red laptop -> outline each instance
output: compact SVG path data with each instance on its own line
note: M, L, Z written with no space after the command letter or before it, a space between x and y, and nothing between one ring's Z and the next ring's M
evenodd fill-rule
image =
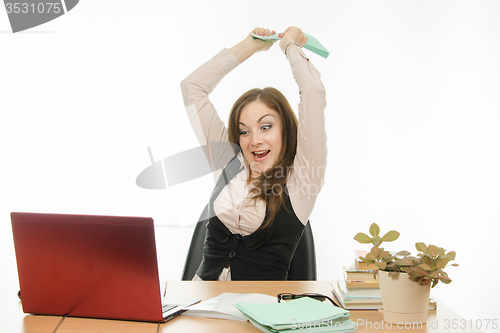
M160 322L166 321L181 313L181 308L195 303L200 300L163 300L163 307L159 280L153 220L151 218L30 213L14 213L11 216L23 310L25 313Z

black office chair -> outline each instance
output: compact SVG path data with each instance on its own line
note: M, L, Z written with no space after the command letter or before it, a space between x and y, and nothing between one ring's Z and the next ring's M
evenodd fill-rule
M288 274L288 280L316 280L316 264L314 240L310 223L307 223L292 260ZM201 261L204 242L206 234L206 226L208 218L208 206L205 206L198 223L196 225L193 234L191 243L189 248L183 273L182 280L192 280Z

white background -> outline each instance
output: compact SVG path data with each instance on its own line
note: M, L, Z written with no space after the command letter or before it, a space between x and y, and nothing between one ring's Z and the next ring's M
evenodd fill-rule
M2 280L17 281L9 213L13 211L148 216L155 218L161 279L180 280L193 226L213 187L210 176L164 190L144 190L135 185L135 177L150 164L147 147L151 147L156 161L198 145L185 114L179 84L184 77L223 48L232 46L258 25L281 31L293 24L316 37L332 53L327 60L305 51L322 75L328 98L326 113L329 153L326 182L311 219L316 244L319 281L341 279L343 267L351 264L355 249L369 249L352 240L357 231L367 232L372 221L379 224L383 232L395 229L403 235L387 248L414 250L414 242L432 243L457 252L458 268L450 268L451 285L439 285L431 292L468 320L500 318L496 309L499 295L497 253L500 213L500 62L500 1L306 1L200 1L81 1L73 10L58 19L25 32L12 34L6 12L0 9L0 223ZM249 88L273 86L284 92L296 110L298 91L285 58L276 45L268 52L256 54L224 79L211 97L223 120L235 99ZM18 282L1 284L2 294L16 292Z

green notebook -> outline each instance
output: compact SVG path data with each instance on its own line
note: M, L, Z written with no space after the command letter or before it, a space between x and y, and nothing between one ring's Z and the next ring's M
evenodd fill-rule
M262 325L255 321L251 318L247 318L251 323L262 331L268 333L298 333L296 332L305 333L348 333L356 331L357 324L349 320L345 321L328 324L319 325L313 324L308 326L304 325L296 325L291 328L287 329L282 329L278 330Z
M290 332L298 329L305 330L309 332L351 332L355 330L355 324L349 320L349 311L306 297L282 303L271 303L267 304L257 303L238 303L234 305L248 317L251 322L265 332Z
M321 56L326 59L329 56L330 52L314 37L306 33L304 33L304 35L309 38L304 46L304 48L305 48Z
M304 47L305 48L325 58L329 56L330 52L314 37L313 36L306 33L303 34L308 38L308 39ZM275 34L267 36L263 36L257 35L252 33L251 35L253 38L257 38L263 40L278 40L281 38L276 34Z

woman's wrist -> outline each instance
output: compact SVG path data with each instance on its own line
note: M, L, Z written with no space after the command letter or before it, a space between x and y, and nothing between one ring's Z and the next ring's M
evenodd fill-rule
M300 48L301 47L298 42L293 41L289 41L289 43L288 41L284 47L284 52L285 56L289 57L288 56L287 53L289 49L289 48L298 47Z
M258 50L258 46L257 45L251 36L247 36L247 38L246 38L239 43L230 48L230 51L236 56L240 63L241 63L247 59L251 56Z
M240 63L241 63L257 52L267 50L273 45L275 41L271 40L262 40L258 38L254 38L249 34L246 38L239 43L234 46L230 49L232 53L236 56ZM256 28L251 32L254 34L264 36L268 36L273 34L276 32L268 29L262 28Z
M286 54L288 50L285 50L292 46L293 45L297 44L299 48L303 47L306 43L307 42L307 38L304 34L300 28L294 27L288 27L284 33L280 34L282 38L280 42L280 47L282 51L282 52Z

